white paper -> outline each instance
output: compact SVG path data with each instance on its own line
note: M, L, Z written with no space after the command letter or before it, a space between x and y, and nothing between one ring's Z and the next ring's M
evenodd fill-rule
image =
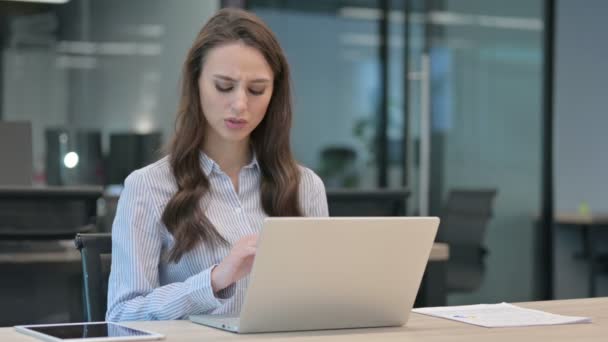
M520 307L506 303L498 304L485 304L461 306L418 308L411 311L421 314L448 319L485 327L514 327L544 325L553 325L577 323L587 323L592 322L590 318L586 317L564 316Z

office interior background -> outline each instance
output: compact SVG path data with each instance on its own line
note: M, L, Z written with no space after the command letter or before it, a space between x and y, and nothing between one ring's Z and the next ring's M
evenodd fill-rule
M205 1L197 0L73 0L50 3L0 0L0 122L29 122L32 138L24 143L9 143L5 132L0 150L15 156L31 154L29 176L34 186L99 186L105 195L98 203L98 231L110 231L112 209L124 178L132 171L155 160L173 132L181 66L186 53L202 24L219 8L226 5L241 6L259 15L277 35L292 69L295 105L292 144L297 159L321 175L328 189L408 189L406 215L443 215L453 190L484 190L492 191L492 216L483 232L483 274L477 287L462 293L448 293L448 305L544 299L544 282L551 282L551 298L572 298L589 296L588 261L579 255L583 244L578 228L553 222L548 260L540 228L545 197L544 178L551 174L550 203L554 213L608 214L608 159L603 147L608 146L604 83L608 75L608 48L603 44L608 2L600 0L509 0L296 0ZM68 321L79 297L80 266L32 265L0 260L0 326L24 323ZM22 242L0 234L0 254L16 250ZM595 296L608 294L608 278L599 272ZM547 35L547 5L554 9L554 24ZM608 236L597 234L597 248L606 250ZM1 169L11 169L14 160L1 157ZM550 169L543 163L548 153L552 155ZM552 120L547 120L547 98L550 102ZM551 131L551 145L542 139ZM550 273L542 267L549 260ZM547 84L546 71L553 73ZM546 44L550 35L554 44Z

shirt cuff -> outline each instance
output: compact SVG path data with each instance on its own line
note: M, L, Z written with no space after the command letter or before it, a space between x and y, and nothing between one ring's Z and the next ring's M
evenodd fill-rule
M191 298L202 307L206 309L205 311L214 309L222 305L235 294L235 284L232 285L220 291L218 291L217 296L213 292L211 284L211 271L218 265L214 265L200 273L187 279L186 282L190 286L192 290L190 294Z
M215 297L219 299L229 299L235 294L236 288L236 282L219 291L215 294ZM210 275L214 268L218 266L218 264L216 264L211 267L210 268ZM210 279L210 286L212 289L211 282L211 276Z

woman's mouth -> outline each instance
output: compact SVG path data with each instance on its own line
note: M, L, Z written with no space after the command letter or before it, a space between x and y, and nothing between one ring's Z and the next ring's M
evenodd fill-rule
M247 121L243 119L233 118L227 118L229 119L225 119L225 123L228 129L241 129L245 127L247 123Z

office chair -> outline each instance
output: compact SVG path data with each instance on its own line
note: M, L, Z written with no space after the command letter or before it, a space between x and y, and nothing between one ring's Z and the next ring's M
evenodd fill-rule
M106 180L106 184L123 184L126 177L133 171L158 160L159 156L158 152L162 146L162 136L160 132L154 132L143 134L129 132L119 133L115 132L110 134L110 151L105 166L108 176Z
M75 245L81 251L83 286L84 320L88 322L100 321L104 321L107 305L107 291L110 266L110 260L107 256L111 255L111 233L96 233L94 234L78 234L75 239Z
M454 189L449 192L448 198L441 216L441 223L437 239L439 241L448 243L450 248L450 255L447 265L446 287L448 292L468 292L476 290L481 284L485 268L484 262L487 251L483 244L486 228L492 216L494 199L497 193L497 189Z
M340 189L330 189L326 190L329 210L329 216L405 216L407 199L409 195L409 190L405 189L384 189L362 190Z
M339 188L344 187L352 188L357 186L359 182L359 177L356 166L357 153L354 149L348 146L328 146L321 151L320 160L320 167L318 171L327 187L335 187Z

